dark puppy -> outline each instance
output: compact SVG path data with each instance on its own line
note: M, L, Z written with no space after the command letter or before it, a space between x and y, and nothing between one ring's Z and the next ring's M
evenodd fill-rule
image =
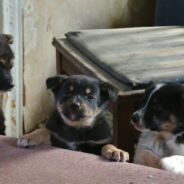
M11 90L13 87L14 86L11 73L11 69L13 65L14 54L13 53L9 45L13 43L13 37L10 35L6 35L0 34L0 92L5 92ZM5 120L4 117L2 109L0 107L0 134L3 135L4 135L5 128L4 121Z
M104 109L109 99L114 101L117 97L118 93L117 89L109 84L98 80L81 75L68 76L64 76L60 75L47 79L46 83L47 87L53 91L55 98L57 109L51 116L48 121L44 129L40 129L30 134L25 135L18 140L18 146L22 147L33 146L41 144L50 144L57 147L79 151L100 155L102 150L102 155L109 159L113 159L119 161L124 161L128 159L128 154L122 151L111 145L112 141L110 130L109 126L106 120L101 113Z
M137 148L135 155L134 162L140 164L146 165L151 167L160 168L175 173L184 174L184 88L181 84L175 83L166 83L162 83L152 84L146 91L143 100L141 108L134 113L132 117L132 123L138 130L142 131Z

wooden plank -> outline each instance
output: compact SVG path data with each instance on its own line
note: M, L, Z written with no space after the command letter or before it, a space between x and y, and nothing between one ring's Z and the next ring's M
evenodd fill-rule
M56 49L56 66L57 74L61 74L61 57L62 57L59 51Z
M67 39L77 48L85 55L89 57L95 63L101 67L113 76L119 80L123 82L136 87L141 84L147 84L150 80L159 81L175 81L184 82L184 52L183 54L184 46L184 27L174 26L168 27L157 27L116 29L85 30L81 30L77 32L72 32L68 33Z
M109 74L95 64L86 57L79 51L73 46L65 39L58 39L54 38L53 43L53 44L56 48L58 50L71 62L71 64L75 65L83 69L84 71L87 70L91 71L96 76L93 76L103 81L109 82L109 81L115 86L123 93L125 91L131 91L131 89L125 85L118 81Z
M132 124L131 123L131 117L134 111L138 108L137 104L141 104L140 103L142 99L142 95L140 94L138 94L133 96L121 97L120 95L119 99L118 122L118 128L117 126L118 134L117 132L118 138L118 147L128 152L129 152L130 158L130 162L134 161L133 160L134 150L134 144L135 140L134 133L134 128Z

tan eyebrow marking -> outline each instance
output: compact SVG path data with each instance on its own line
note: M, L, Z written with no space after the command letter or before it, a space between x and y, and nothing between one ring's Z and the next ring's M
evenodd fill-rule
M106 91L105 86L104 88L102 85L101 90Z
M70 91L73 91L74 89L73 85L72 87L71 85L69 88Z
M60 78L59 83L62 84L63 80L62 78L61 80Z
M0 63L4 65L5 64L5 60L1 59L0 58Z
M170 121L174 124L178 123L177 122L177 118L173 115L171 113L170 117Z
M158 101L157 97L156 99L155 97L153 100L153 103L157 103Z
M91 89L89 88L86 89L86 94L87 94L91 93Z

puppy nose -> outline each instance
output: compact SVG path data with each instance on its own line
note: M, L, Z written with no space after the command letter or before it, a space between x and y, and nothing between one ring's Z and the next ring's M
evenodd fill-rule
M132 121L133 123L137 123L138 122L140 118L138 114L136 113L132 115Z
M4 88L8 89L12 89L14 86L13 81L10 79L5 79L1 82L0 86L1 84Z
M8 86L9 88L13 88L15 85L13 83L9 83Z
M74 110L76 110L80 108L80 103L78 102L74 102L76 103L72 102L70 105L70 108Z

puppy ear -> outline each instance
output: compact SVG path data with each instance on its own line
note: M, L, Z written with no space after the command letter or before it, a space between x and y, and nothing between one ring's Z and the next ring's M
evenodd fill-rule
M147 84L146 89L155 84L153 81L151 81Z
M47 89L51 89L54 93L57 92L57 91L61 86L63 83L68 77L67 75L56 75L58 76L51 77L46 80L46 83Z
M6 40L8 44L12 44L14 40L12 35L4 34L3 35Z
M115 101L118 95L118 91L119 92L117 88L113 86L106 82L100 84L101 91L105 96L106 94L107 98L113 100L111 101Z

